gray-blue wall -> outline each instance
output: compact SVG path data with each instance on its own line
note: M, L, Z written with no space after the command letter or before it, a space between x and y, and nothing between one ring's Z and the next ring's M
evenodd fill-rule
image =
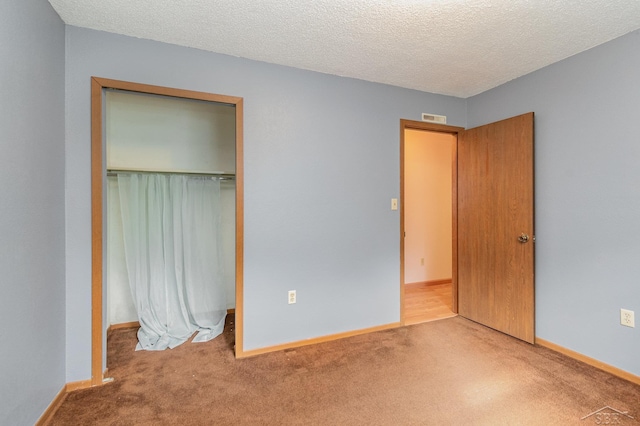
M64 215L64 54L65 27L48 2L40 0L3 0L0 4L0 223L0 374L0 425L28 425L34 423L65 384Z
M390 211L390 199L399 197L399 119L419 119L422 111L447 115L450 124L465 126L465 100L262 63L155 42L67 26L66 96L67 260L67 382L90 378L90 262L90 76L95 76L244 97L245 199L245 312L244 345L247 350L386 324L399 322L399 211ZM297 305L287 305L287 290L297 290Z
M640 32L636 31L610 42L468 99L468 126L472 127L529 111L535 111L536 235L536 331L537 336L640 376L640 322L634 329L620 326L620 308L630 309L640 314Z

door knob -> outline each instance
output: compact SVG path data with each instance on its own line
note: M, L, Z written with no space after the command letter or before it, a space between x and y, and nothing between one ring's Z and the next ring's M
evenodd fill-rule
M518 237L518 241L521 243L527 243L529 240L529 236L527 234L523 233Z

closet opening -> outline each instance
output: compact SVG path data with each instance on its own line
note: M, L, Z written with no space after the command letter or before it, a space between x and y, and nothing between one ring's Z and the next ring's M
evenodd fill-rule
M106 356L106 334L110 327L142 326L138 333L140 349L156 350L181 344L197 332L193 341L208 341L221 333L227 313L235 313L235 356L242 355L243 172L242 163L242 98L103 79L93 77L92 85L92 385L102 384L108 367Z

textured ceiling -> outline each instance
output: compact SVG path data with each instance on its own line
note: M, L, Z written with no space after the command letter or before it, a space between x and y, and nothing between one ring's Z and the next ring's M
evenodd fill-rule
M224 0L48 0L66 24L143 38L304 69L459 97L468 97L640 28L640 0L287 0Z

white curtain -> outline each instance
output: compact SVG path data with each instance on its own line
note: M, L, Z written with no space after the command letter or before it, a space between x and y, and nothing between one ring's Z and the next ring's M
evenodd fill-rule
M119 173L118 178L126 264L129 281L140 324L136 350L161 350L175 347L185 342L197 331L194 342L208 341L222 333L226 314L226 298L223 283L220 222L220 180L215 178L174 175L131 173Z

